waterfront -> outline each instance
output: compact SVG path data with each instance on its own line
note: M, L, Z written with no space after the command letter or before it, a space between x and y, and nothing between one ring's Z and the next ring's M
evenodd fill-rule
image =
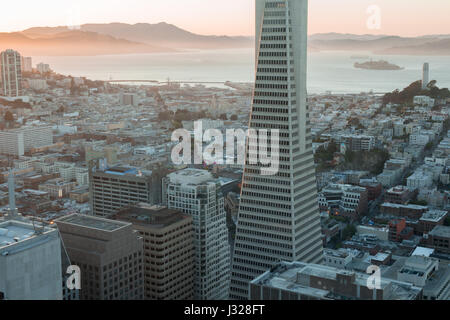
M95 80L152 80L165 81L169 78L173 81L181 81L222 82L228 81L241 82L252 82L254 77L254 51L250 49L227 50L195 51L186 52L151 54L127 55L92 56L66 56L32 57L36 63L43 61L49 64L58 73L76 76L82 76ZM315 52L309 54L308 65L308 92L319 94L328 91L335 93L359 93L364 91L385 92L403 88L412 82L421 78L422 66L424 62L430 62L431 78L437 80L440 87L450 87L450 59L445 56L379 56L366 53L344 52ZM350 58L358 54L368 55L375 60L383 59L405 68L404 70L388 71L363 70L354 68L353 64L357 61L361 62L365 61Z

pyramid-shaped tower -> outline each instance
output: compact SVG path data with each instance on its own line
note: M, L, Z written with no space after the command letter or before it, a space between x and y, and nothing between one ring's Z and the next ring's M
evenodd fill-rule
M230 299L248 299L248 286L250 281L268 270L279 261L300 261L312 263L321 263L323 254L319 209L317 195L317 189L306 88L307 60L307 32L308 0L256 0L256 77L250 121L250 129L261 130L279 129L279 170L275 175L261 174L262 164L251 164L248 147L242 187L233 257L230 292Z

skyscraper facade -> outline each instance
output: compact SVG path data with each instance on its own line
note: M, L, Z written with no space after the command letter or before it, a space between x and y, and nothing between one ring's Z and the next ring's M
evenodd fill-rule
M279 171L273 175L262 175L261 164L250 164L249 159L251 149L247 146L247 154L242 187L233 258L230 293L230 299L248 299L249 282L265 272L280 261L300 261L310 263L321 263L323 253L316 181L306 88L307 56L307 22L308 0L256 0L256 77L250 121L250 129L279 129Z
M99 168L96 167L91 170L89 179L90 185L90 203L92 212L94 216L107 217L130 205L136 204L141 202L151 204L157 204L161 202L161 179L158 173L127 166L119 166L109 167Z
M13 50L9 49L0 53L0 63L1 87L2 91L1 95L9 97L17 97L22 95L22 66L21 68L22 61L20 53Z
M25 220L17 219L12 219L0 223L0 291L6 300L62 300L63 288L63 280L61 256L61 239L57 230L47 227L37 226L32 223Z
M132 223L134 228L142 236L144 243L144 277L145 299L150 300L192 300L194 293L194 233L192 223L192 217L179 211L159 206L151 206L147 204L141 203L122 210L111 218Z
M81 272L81 280L80 299L85 300L144 300L143 239L130 223L77 214L71 214L55 220L71 263L79 267Z
M195 300L219 300L228 299L229 295L230 271L230 246L228 240L228 232L224 207L224 200L219 181L213 177L207 170L187 169L169 174L164 183L167 188L167 208L179 210L193 217L195 260L194 293Z

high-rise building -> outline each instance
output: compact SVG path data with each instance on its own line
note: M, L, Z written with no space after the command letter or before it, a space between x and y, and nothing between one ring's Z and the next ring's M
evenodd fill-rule
M172 173L165 179L164 187L167 191L167 206L172 209L176 209L192 216L195 236L194 240L195 254L194 296L195 300L217 300L228 299L229 295L230 269L230 246L228 240L228 232L224 207L224 200L219 181L213 177L207 170L186 169Z
M0 293L3 293L4 299L11 300L61 300L63 297L63 286L61 251L61 240L58 231L53 228L37 226L36 228L33 224L21 219L13 219L0 223Z
M192 300L194 296L194 232L192 222L192 217L179 211L159 206L152 206L142 203L122 210L111 218L131 223L134 229L138 231L144 240L144 261L145 299L150 300Z
M80 296L82 300L142 300L144 296L143 255L143 239L133 228L131 223L124 222L77 214L73 214L55 220L68 255L72 264L78 266L81 272L81 285Z
M20 53L13 50L9 49L0 53L0 63L1 87L2 91L1 95L8 97L15 97L22 96L22 66L21 68L22 61Z
M53 134L52 127L46 126L28 126L17 129L5 130L0 132L0 154L5 154L9 155L20 156L34 148L37 148L45 146L49 146L53 144Z
M94 168L91 170L89 179L90 185L90 195L91 211L95 216L106 217L117 212L118 210L141 202L151 204L157 204L161 203L161 178L158 173L127 166L114 166L116 167Z
M38 72L42 74L45 73L51 72L50 65L48 64L40 63L36 65L36 68Z
M32 72L32 57L22 57L22 72Z
M429 84L430 80L429 79L429 63L424 63L423 68L422 88L422 89L426 89L428 84Z
M315 170L312 147L312 140L306 90L307 54L307 24L308 0L256 0L256 77L250 122L250 129L279 129L279 171L274 175L268 175L261 170L263 165L250 164L248 160L251 154L248 147L242 187L233 257L230 298L235 299L248 299L249 282L280 261L301 261L309 263L318 263L322 261L323 252Z

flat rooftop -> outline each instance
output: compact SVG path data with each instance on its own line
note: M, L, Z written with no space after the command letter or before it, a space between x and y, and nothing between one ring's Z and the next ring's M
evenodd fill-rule
M349 253L341 251L329 249L324 249L324 255L337 258L345 258L349 256Z
M34 236L35 232L31 224L30 226L23 224L18 224L11 222L7 222L0 224L0 248L12 244L28 239Z
M326 299L332 299L339 298L339 293L311 287L304 284L309 283L308 278L312 276L325 279L336 280L337 275L346 275L350 276L354 275L355 284L362 286L366 286L369 275L364 273L347 271L328 266L313 264L308 264L300 262L282 262L274 268L253 280L251 283L268 287L276 288ZM383 291L387 289L388 299L397 300L406 300L415 299L422 290L407 283L400 282L395 280L382 277L380 285Z
M424 221L437 222L438 222L447 216L447 211L434 210L430 210L430 211L424 213L421 218L420 220Z
M35 228L39 228L42 233L36 233L32 223L25 219L23 220L7 220L3 222L0 222L0 256L2 252L7 252L10 254L31 248L38 245L55 239L57 235L56 229L47 227L42 228L41 224L37 224Z
M188 168L169 174L169 178L171 183L182 184L190 184L194 185L201 184L205 183L214 179L210 172L206 170Z
M130 224L128 224L123 222L96 217L78 214L74 214L67 216L63 217L56 220L57 223L63 223L75 225L83 227L105 231L112 232L120 229Z
M414 251L412 254L412 256L420 256L429 257L433 254L435 250L434 249L422 247L418 246Z
M423 206L410 204L406 205L391 203L386 202L381 205L383 207L397 208L397 209L401 208L408 209L422 210L426 210L429 208L425 206Z
M435 227L429 234L433 236L443 237L448 238L450 237L450 227L446 226L439 225Z
M131 207L122 210L113 216L112 218L118 220L129 222L136 225L147 226L153 228L163 228L170 225L190 218L191 217L187 215L178 210L170 209L166 207L160 206L153 206L143 203L141 203Z

